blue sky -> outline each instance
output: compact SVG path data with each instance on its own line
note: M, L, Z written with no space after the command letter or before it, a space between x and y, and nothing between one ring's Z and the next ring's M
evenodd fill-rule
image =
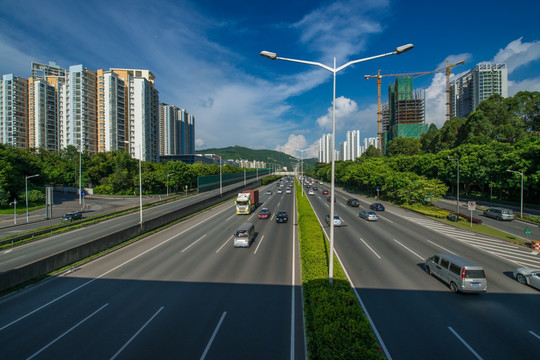
M315 144L322 135L331 132L332 74L317 67L283 61L273 61L258 55L263 50L272 51L283 57L321 62L332 67L334 56L338 66L350 61L393 51L398 46L412 42L416 48L399 56L394 55L353 65L337 74L336 113L336 143L344 141L346 131L360 129L362 138L377 136L377 92L375 79L365 80L364 75L377 73L388 74L430 71L460 60L467 63L453 68L454 75L465 72L482 62L507 63L510 96L521 90L540 91L540 1L530 0L509 2L500 0L480 1L427 2L422 0L264 1L209 0L191 1L94 0L90 1L56 0L0 0L0 73L29 77L32 61L46 63L53 61L65 68L77 64L96 70L117 67L149 69L154 73L161 101L184 108L196 116L196 149L237 145L260 149L274 149L301 156L295 149L305 149ZM445 111L445 82L444 71L413 80L415 88L426 92L426 123L443 124ZM382 102L387 102L387 87L395 78L383 78ZM315 156L316 149L311 148L303 156Z

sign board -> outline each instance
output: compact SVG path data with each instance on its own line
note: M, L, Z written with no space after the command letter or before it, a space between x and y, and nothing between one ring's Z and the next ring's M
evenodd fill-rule
M524 231L525 234L530 234L531 233L531 229L529 228L525 228Z
M476 202L474 201L469 201L468 204L468 210L470 210L471 211L476 210Z

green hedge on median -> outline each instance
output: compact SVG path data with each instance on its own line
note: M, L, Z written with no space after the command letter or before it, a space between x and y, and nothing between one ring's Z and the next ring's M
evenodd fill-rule
M300 187L297 182L296 195L298 206L298 218L303 287L305 323L309 359L385 359L369 323L338 261L334 257L334 280L331 285L328 280L329 266L329 245L317 219L306 196L302 196Z

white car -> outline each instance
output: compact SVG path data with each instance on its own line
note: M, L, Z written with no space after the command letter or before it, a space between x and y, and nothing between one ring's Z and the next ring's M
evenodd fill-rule
M344 222L340 217L338 214L334 214L334 226L339 227L343 225L344 223ZM330 225L330 215L326 215L325 220L328 225Z
M308 193L308 195L315 195L315 194L314 190L310 189Z
M540 269L526 268L520 267L513 270L513 276L522 284L529 285L536 288L540 290Z

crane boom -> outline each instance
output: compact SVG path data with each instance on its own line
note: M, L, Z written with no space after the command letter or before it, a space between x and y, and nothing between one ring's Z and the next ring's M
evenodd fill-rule
M450 84L449 80L451 73L451 68L458 65L466 63L463 60L453 64L449 64L446 60L446 66L430 71L422 72L418 72L395 74L386 74L382 75L379 69L376 75L365 75L364 79L377 78L378 108L377 118L378 126L378 146L379 150L381 149L382 137L382 115L381 92L381 82L382 77L406 77L413 76L417 78L423 76L438 72L444 70L446 71L446 120L450 120Z

